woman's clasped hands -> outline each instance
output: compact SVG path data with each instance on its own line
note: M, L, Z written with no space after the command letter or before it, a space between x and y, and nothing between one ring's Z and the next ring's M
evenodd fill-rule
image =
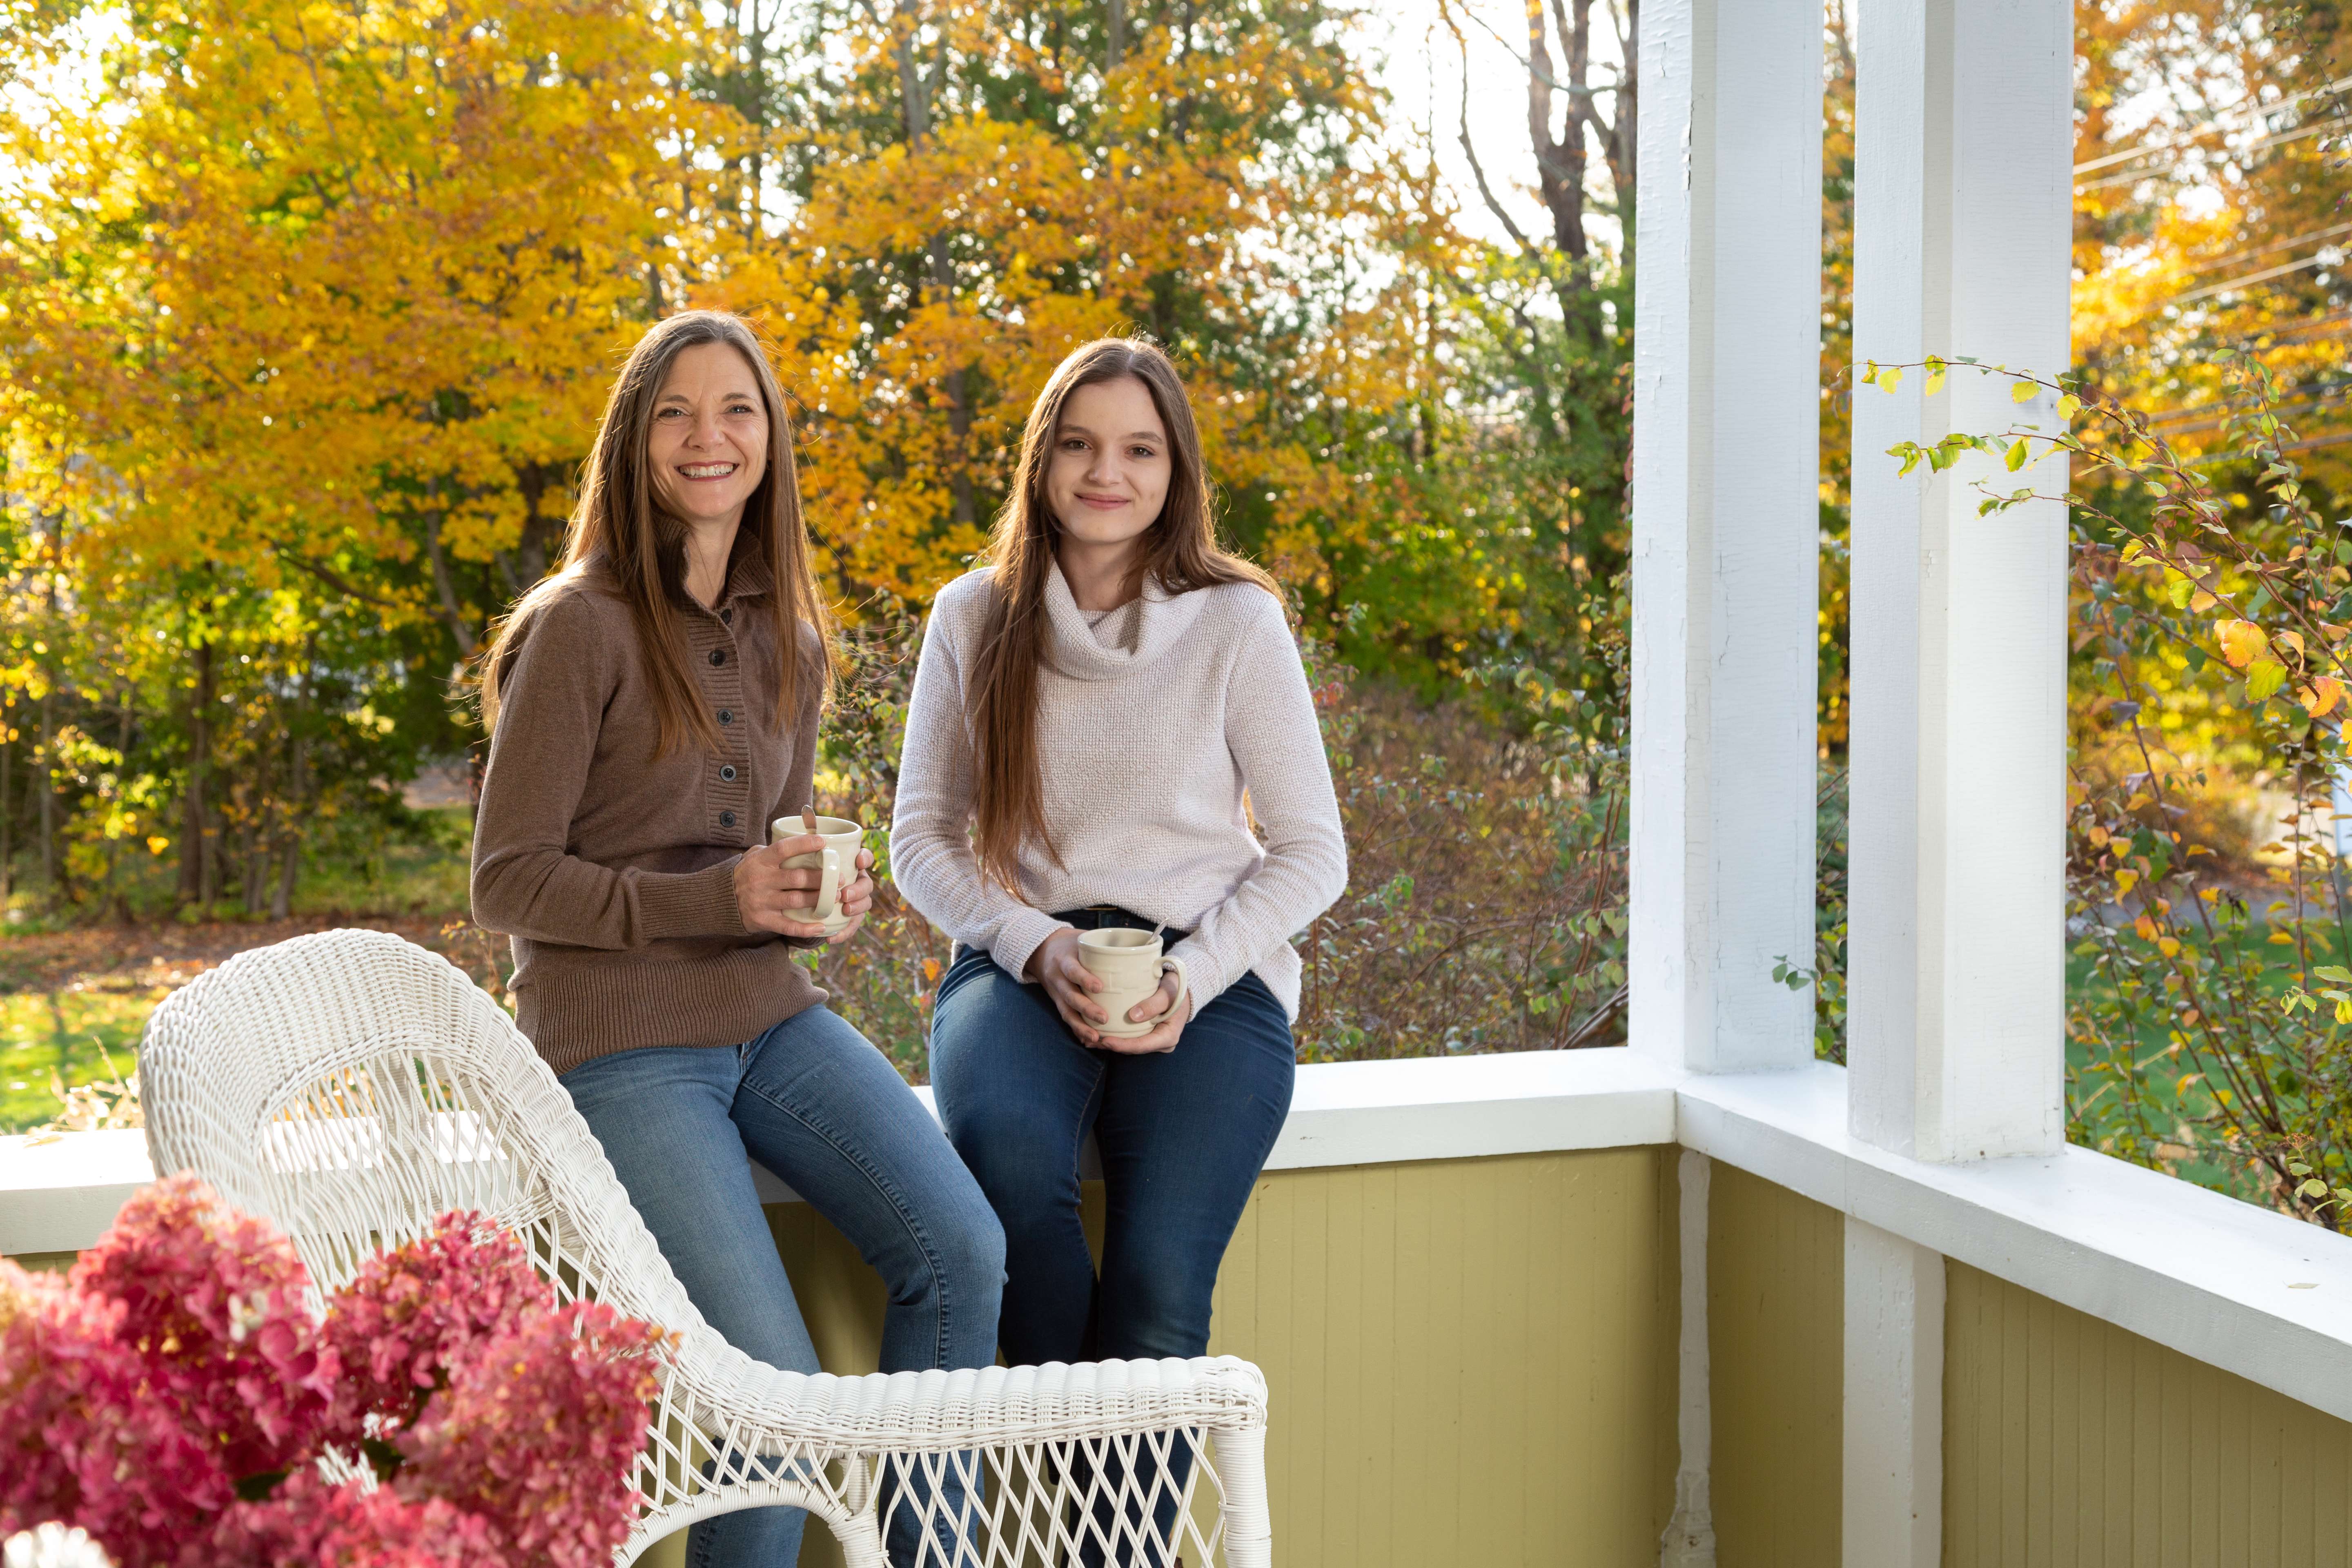
M1066 926L1057 930L1034 950L1024 969L1024 978L1043 985L1063 1021L1083 1045L1120 1054L1151 1054L1174 1050L1192 1011L1190 997L1171 1010L1181 984L1175 973L1163 974L1160 988L1128 1010L1128 1022L1154 1024L1143 1035L1124 1037L1103 1034L1097 1026L1109 1021L1108 1012L1092 996L1107 983L1086 966L1079 956L1078 931Z
M828 931L824 924L812 918L824 873L815 867L791 867L784 863L794 856L823 853L824 838L814 833L786 837L747 852L736 865L733 886L745 929L837 944L849 941L858 931L876 897L870 871L876 858L869 848L857 851L855 881L845 881L838 894L841 911L851 918L839 931Z

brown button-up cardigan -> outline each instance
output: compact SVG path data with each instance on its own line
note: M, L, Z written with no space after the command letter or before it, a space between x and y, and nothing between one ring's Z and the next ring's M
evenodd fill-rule
M809 799L821 702L818 679L803 677L790 724L775 725L767 574L757 559L739 554L716 606L684 611L691 679L722 741L716 755L692 737L656 758L656 715L629 609L602 574L590 567L540 608L505 658L496 725L476 822L470 890L476 921L512 938L519 1026L557 1073L614 1052L652 1046L727 1046L748 1040L825 997L791 954L801 943L744 928L732 880L742 853L765 842L769 822ZM804 659L815 650L815 632L803 626Z

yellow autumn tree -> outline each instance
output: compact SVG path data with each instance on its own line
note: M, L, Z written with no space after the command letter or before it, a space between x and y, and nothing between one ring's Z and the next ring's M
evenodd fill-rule
M2352 429L2339 391L2352 370L2352 282L2344 267L2352 212L2352 16L2336 0L2285 10L2249 5L2242 0L2189 0L2189 4L2090 6L2080 12L2074 309L2074 354L2090 391L2122 401L2212 479L2229 528L2284 557L2300 540L2275 512L2245 420L2256 412L2245 366L2228 356L2247 353L2277 389L2272 410L2293 428L2277 453L2325 516L2339 515L2352 490ZM2231 796L2270 763L2249 711L2180 648L2141 659L2129 672L2135 695L2184 770L2212 769L2204 830L2232 837ZM2088 757L2109 746L2111 694L2085 664L2077 679L2078 733ZM2084 595L2107 591L2105 557L2083 556ZM2144 514L2152 502L2126 487L2105 501L2127 519ZM2147 584L2126 573L2113 591L2138 595ZM2112 765L2126 772L2147 765L2125 754ZM2096 469L2078 479L2114 488Z
M128 661L88 673L84 683L142 686L152 799L177 798L181 897L205 902L233 882L256 904L287 863L331 766L358 780L406 777L419 757L463 744L447 682L497 610L544 571L616 356L660 308L658 268L677 239L679 193L701 178L704 107L682 89L695 36L654 11L596 0L352 5L200 0L129 13L102 62L106 90L81 102L26 102L7 128L16 182L0 259L12 521L58 555L74 603L139 630L110 637Z
M2351 372L2345 261L2352 222L2352 14L2332 0L2290 9L2252 6L2238 0L2086 7L2079 22L2083 82L2077 130L2075 353L2098 385L2154 416L2158 428L2192 450L2211 448L2233 405L2216 352L2247 348L2282 382L2285 414L2301 424L2297 456L2339 494L2352 477L2352 428L2333 392Z
M670 241L656 185L675 184L663 148L692 137L698 109L675 88L686 44L632 6L572 0L413 5L200 4L131 34L109 70L131 89L67 130L49 165L59 200L86 211L89 226L136 236L118 255L121 286L100 309L25 345L16 365L52 403L45 421L103 438L108 504L89 509L110 541L163 562L227 561L307 568L326 592L373 595L390 614L439 616L461 657L478 636L484 611L540 574L614 359L657 308L647 282ZM26 300L34 313L60 300L62 281Z
M1003 489L1027 405L1055 362L1086 339L1139 329L1161 340L1185 363L1232 521L1262 552L1310 574L1321 538L1372 510L1347 464L1322 460L1333 418L1396 403L1412 354L1411 316L1371 256L1403 218L1394 170L1369 155L1378 108L1356 62L1310 14L1286 15L1243 4L1138 8L909 3L824 13L841 72L793 126L745 124L737 144L762 140L792 211L774 234L754 224L730 230L713 276L688 280L694 298L758 315L780 344L788 384L803 405L809 510L845 601L923 603L979 546Z

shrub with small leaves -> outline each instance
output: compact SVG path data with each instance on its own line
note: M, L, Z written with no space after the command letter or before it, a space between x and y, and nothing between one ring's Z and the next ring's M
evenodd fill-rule
M2080 983L2068 1005L2070 1137L2141 1163L2179 1173L2336 1229L2345 1228L2352 1184L2352 905L2335 839L2334 791L2348 767L2342 726L2352 648L2352 518L2329 521L2294 455L2302 447L2278 412L2275 382L2259 359L2232 350L2214 356L2228 389L2211 450L2184 449L2148 415L2101 395L2079 375L2047 378L1958 359L1924 361L1930 391L1948 373L2008 377L2017 405L2047 400L2056 420L1893 447L1904 470L1962 468L1988 516L2034 500L2063 500L2072 516L2076 731L2067 851L2070 928ZM2211 847L2188 831L2192 802L2209 786L2205 767L2179 746L2154 682L2176 679L2231 721L2284 803L2283 827L2263 848L2268 893L2221 874ZM2000 489L1998 476L2054 457L2065 492ZM1857 380L1892 390L1903 367L1865 365Z

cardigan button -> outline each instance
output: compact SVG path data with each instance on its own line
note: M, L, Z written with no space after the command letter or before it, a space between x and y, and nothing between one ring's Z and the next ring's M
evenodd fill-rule
M721 827L730 828L734 827L736 821L736 814L730 810L719 813L719 820Z
M718 710L717 720L721 726L732 725L734 716L731 710L726 709Z
M719 776L723 782L732 782L737 776L738 770L731 764L724 764L719 771Z
M726 652L722 649L713 649L709 656L709 661L713 667L722 666L726 661Z
M732 611L730 606L720 611L719 617L723 624L731 625Z

